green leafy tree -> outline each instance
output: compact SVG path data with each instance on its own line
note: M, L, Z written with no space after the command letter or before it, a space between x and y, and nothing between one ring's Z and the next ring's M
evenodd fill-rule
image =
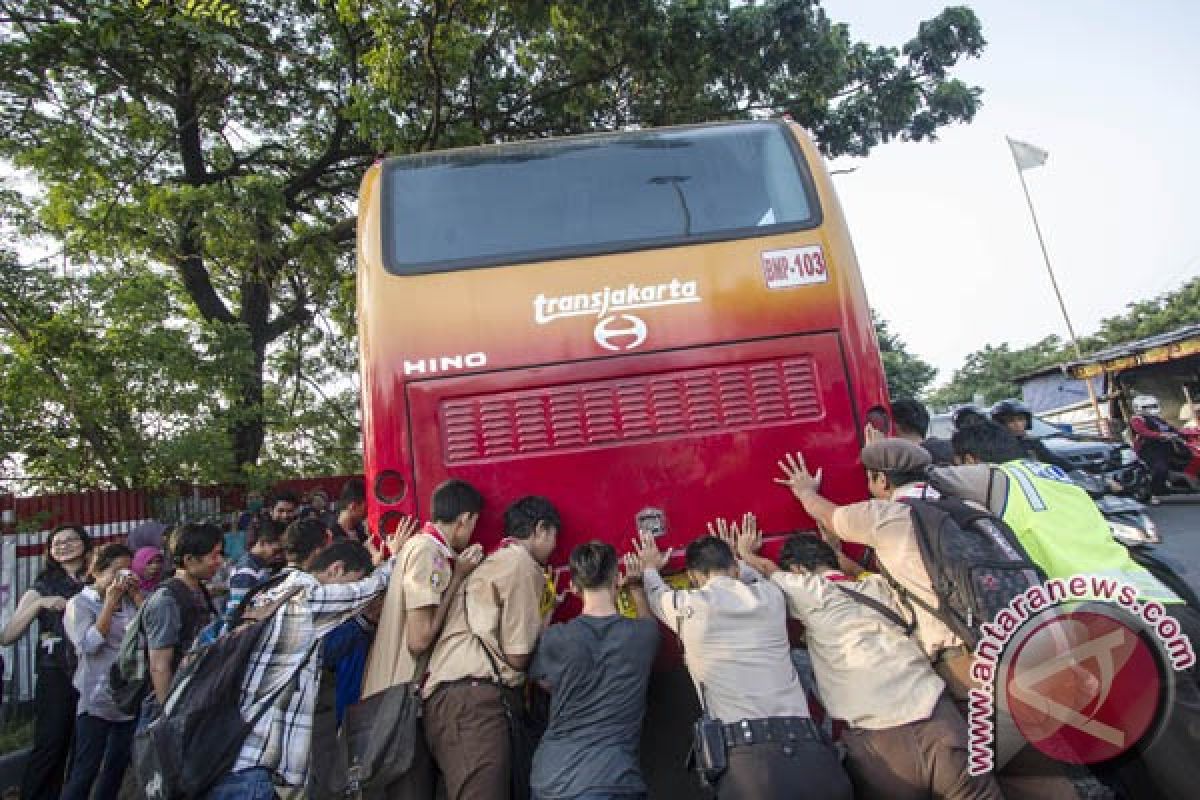
M1007 398L1020 396L1020 387L1014 382L1015 378L1062 360L1064 356L1063 342L1056 336L1051 335L1028 347L1014 350L1006 343L998 346L987 345L983 349L968 355L963 366L955 372L950 382L931 393L928 399L935 408L947 407L955 404L972 402L978 394L988 404Z
M1099 331L1093 336L1085 338L1081 344L1086 352L1093 352L1100 349L1171 331L1187 325L1200 323L1200 276L1190 280L1177 290L1165 293L1153 299L1128 304L1126 313L1102 320Z
M937 371L935 367L909 352L905 343L900 337L890 331L888 323L873 313L872 315L888 385L889 395L894 399L919 397L933 381L936 377Z
M967 356L964 365L955 372L950 382L931 393L930 400L938 408L969 402L979 393L988 403L1020 395L1020 388L1015 379L1048 366L1076 360L1075 350L1056 336L1050 336L1026 348L1012 349L1007 343L997 346L989 345ZM1168 332L1190 324L1200 324L1200 278L1193 278L1178 289L1149 300L1128 303L1126 313L1103 319L1097 333L1080 339L1080 346L1085 354L1096 352L1105 348Z
M175 479L208 477L230 454L211 422L222 410L208 388L219 380L223 366L196 356L201 344L184 325L162 326L162 320L183 316L180 302L172 295L173 281L163 274L128 263L122 271L97 270L65 275L19 264L13 253L0 251L0 396L4 397L0 426L0 453L21 461L22 473L46 478L43 489L105 484L126 488L159 484Z
M215 374L205 373L206 418L225 444L213 458L230 476L252 474L266 450L265 468L299 469L312 448L336 448L313 463L321 468L353 462L353 393L346 388L346 341L353 338L352 285L353 201L360 174L378 155L605 129L788 113L813 131L827 155L865 154L881 141L932 139L943 125L972 120L981 94L949 74L961 59L979 55L985 43L972 11L956 6L917 26L916 35L899 49L858 42L813 0L731 4L725 0L615 0L611 2L482 2L478 0L312 0L195 4L156 0L0 0L0 154L35 179L39 190L25 206L24 234L63 249L90 270L122 277L131 263L163 283L192 348L192 362L220 365Z

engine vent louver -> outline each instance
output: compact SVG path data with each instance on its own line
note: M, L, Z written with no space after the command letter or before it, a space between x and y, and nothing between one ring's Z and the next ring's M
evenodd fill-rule
M796 357L784 360L710 368L444 400L440 408L443 449L447 464L615 445L659 437L753 428L821 418L822 412L815 368L809 357Z

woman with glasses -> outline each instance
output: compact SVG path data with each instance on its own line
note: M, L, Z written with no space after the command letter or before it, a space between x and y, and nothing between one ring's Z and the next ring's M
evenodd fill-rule
M35 692L34 742L23 776L20 796L26 800L52 800L60 795L73 732L78 695L72 684L75 659L71 644L64 634L63 614L67 601L83 588L92 546L86 531L79 525L63 525L54 529L48 540L45 566L31 587L22 597L12 618L0 633L0 645L7 646L24 636L34 620L38 621L38 644L35 655L37 676Z

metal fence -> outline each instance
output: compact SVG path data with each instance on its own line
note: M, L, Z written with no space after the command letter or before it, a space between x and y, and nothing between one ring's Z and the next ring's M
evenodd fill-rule
M133 490L90 490L81 492L48 494L19 497L6 492L0 493L0 513L3 517L3 535L0 539L0 623L6 624L23 595L32 585L43 566L49 532L58 525L67 523L83 525L96 544L122 539L137 526L151 520L158 504L148 492ZM16 713L16 707L31 700L34 686L34 659L38 633L36 621L29 631L14 644L3 649L4 708L0 712L0 717L8 717Z
M0 480L0 629L9 622L21 597L32 585L43 566L49 532L61 524L80 524L90 533L94 544L123 540L139 526L152 521L170 525L201 519L216 522L227 530L233 530L245 496L238 487L177 485L164 490L125 490L85 489L74 492L20 496L16 491L25 487ZM20 715L32 698L35 678L34 657L38 633L36 623L14 644L0 649L3 660L4 701L0 709L0 723ZM276 490L288 489L303 497L318 488L335 498L349 475L287 481L275 486Z

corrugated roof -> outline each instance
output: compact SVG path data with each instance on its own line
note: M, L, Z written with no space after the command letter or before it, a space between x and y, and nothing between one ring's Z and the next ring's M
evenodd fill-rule
M1104 349L1079 360L1068 362L1066 368L1072 376L1081 378L1107 371L1118 371L1152 363L1159 363L1200 353L1200 324L1191 324L1174 330Z

